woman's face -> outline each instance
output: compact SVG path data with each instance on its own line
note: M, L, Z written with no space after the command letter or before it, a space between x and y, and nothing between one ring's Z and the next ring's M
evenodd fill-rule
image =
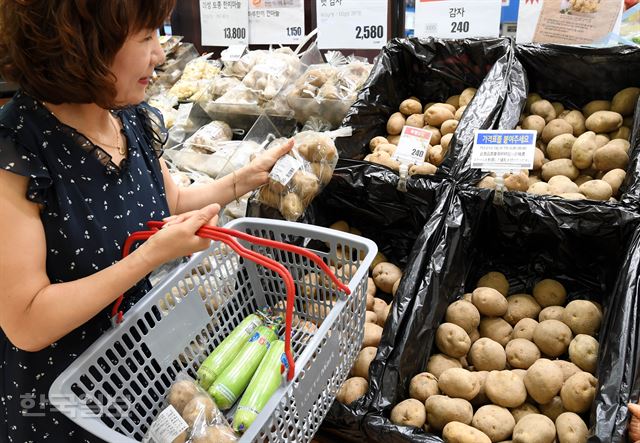
M143 101L145 96L145 91L155 67L165 61L165 55L160 45L157 30L143 30L129 35L123 46L117 53L111 66L111 70L116 77L116 86L117 94L115 102L119 105L137 104Z

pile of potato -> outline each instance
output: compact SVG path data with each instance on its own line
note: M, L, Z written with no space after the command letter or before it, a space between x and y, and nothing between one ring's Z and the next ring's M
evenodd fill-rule
M491 271L480 279L475 290L447 307L445 321L437 328L435 343L440 352L430 357L425 372L416 375L410 382L409 398L396 405L391 412L391 421L396 424L423 428L429 432L442 433L445 441L467 443L514 441L519 443L586 442L588 429L580 414L587 414L594 399L597 381L593 374L596 370L599 344L596 338L602 319L601 307L596 303L585 300L574 300L566 304L567 292L560 282L550 279L541 280L535 285L531 294L514 294L509 296L509 283L503 274Z
M451 139L466 108L473 98L476 92L476 88L467 88L459 95L452 96L444 103L428 103L423 106L417 97L411 97L405 100L400 104L399 111L391 115L387 123L387 135L374 137L370 142L369 146L372 153L366 156L364 160L386 166L395 171L399 171L400 163L391 159L397 147L403 127L408 126L429 130L432 134L426 160L423 165L412 165L409 170L409 175L434 174L443 161L448 151Z
M619 91L611 101L595 100L584 106L581 111L565 109L561 103L544 100L538 93L529 94L520 124L516 129L536 130L537 134L537 147L532 171L524 170L517 174L511 174L505 177L505 185L508 190L541 195L554 195L569 199L588 199L604 201L617 201L620 187L624 181L629 160L630 145L629 141L635 106L640 94L640 88L631 87ZM496 189L495 177L489 176L477 183L480 188Z
M363 341L361 345L361 349L351 370L350 378L346 380L340 389L336 397L339 402L348 405L365 395L368 390L368 379L370 363L374 360L381 340L384 325L388 317L392 305L375 296L378 290L395 298L402 275L402 270L395 265L388 262L382 253L378 253L370 268L371 274L368 280L366 299L366 316ZM353 233L353 228L349 228L348 224L342 220L330 226L331 228Z

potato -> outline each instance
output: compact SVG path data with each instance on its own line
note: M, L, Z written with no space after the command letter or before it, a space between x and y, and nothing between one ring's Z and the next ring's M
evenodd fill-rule
M487 338L480 338L471 346L468 357L476 370L484 371L501 370L505 368L506 364L506 354L502 345L494 340Z
M214 418L215 414L218 410L214 401L209 395L203 393L195 396L185 405L181 415L182 417L190 427L202 416L208 423Z
M571 362L563 360L554 360L553 362L561 369L563 373L563 377L564 381L565 381L572 376L577 373L583 372L578 366Z
M551 160L555 160L564 158L568 159L571 158L571 154L573 145L577 139L573 134L561 134L553 138L548 144L546 150L547 157Z
M489 399L496 405L509 408L514 408L523 404L527 397L527 391L523 380L517 375L506 369L501 371L491 371L488 375L485 384L485 392Z
M458 300L448 306L445 317L446 322L458 325L468 333L476 329L480 323L480 314L476 307L471 303L464 300Z
M576 414L571 412L566 412L561 414L556 418L555 423L558 439L558 443L586 443L588 435L588 428L582 418Z
M568 122L563 119L556 118L547 123L542 132L541 136L543 143L548 143L554 138L559 135L564 134L573 134L573 128Z
M593 375L585 372L581 372L574 375L566 380L560 392L560 394L564 408L568 411L578 413L583 413L589 410L594 399L597 380Z
M573 163L570 159L556 159L558 160L553 160L546 163L542 166L542 175L543 180L547 181L551 178L557 175L563 175L567 177L572 180L576 179L579 175L580 171Z
M540 322L534 331L533 340L543 354L553 357L558 357L566 352L572 339L571 329L563 322L556 320L547 320Z
M447 99L445 103L450 105L457 109L461 105L459 104L460 96L461 95L453 95Z
M510 191L515 191L526 192L529 187L528 178L525 174L519 173L521 174L509 174L504 181L506 188Z
M480 278L477 283L475 287L485 287L492 288L496 290L506 297L508 294L509 284L506 278L503 273L497 272L489 272Z
M578 334L572 341L569 346L569 359L580 368L586 372L595 373L597 367L597 363L599 344L597 340L590 335L582 334Z
M400 140L400 135L393 135L389 134L387 137L389 143L393 144L398 145L398 144Z
M628 154L630 150L630 145L629 141L621 139L612 139L604 146L612 146L620 148L626 152Z
M586 130L585 122L586 120L584 116L581 112L576 110L573 110L568 113L562 117L566 121L572 126L573 130L573 136L577 137L584 133Z
M198 430L198 432L193 432L190 439L188 441L191 443L232 443L237 441L235 434L231 431L227 425L215 425L213 426L206 426Z
M479 329L480 336L483 337L489 338L497 342L504 347L510 341L513 330L512 326L502 318L498 317L486 317L481 319Z
M407 118L405 122L405 126L409 126L417 128L423 128L424 124L424 115L420 113L418 114L413 114L408 117Z
M556 435L556 431L555 426L552 420L545 416L540 414L529 414L522 418L515 426L513 431L512 440L513 443L550 443L554 442Z
M393 156L397 148L397 146L392 144L386 143L381 143L375 148L374 152L384 151L385 152L391 156Z
M626 172L622 169L613 169L606 173L602 178L602 180L608 183L612 189L612 195L617 196L620 188L626 177Z
M471 345L470 339L467 333L459 326L452 323L442 323L438 328L436 332L436 344L439 350L450 357L457 358L465 356L469 350Z
M475 88L470 87L462 91L459 98L459 106L466 106L471 102L477 91L477 89Z
M448 151L450 147L450 143L453 136L453 133L448 133L450 134L445 134L441 136L440 144L445 152L447 152Z
M373 346L374 347L378 347L381 339L383 328L376 324L370 323L365 323L364 328L364 337L363 339L362 348Z
M586 128L590 131L593 131L597 133L606 133L614 131L622 126L623 121L623 117L618 113L610 111L597 111L588 117L585 123Z
M426 372L415 375L411 380L409 388L409 396L423 403L430 397L434 395L439 395L440 391L438 387L438 380L434 374Z
M552 102L552 106L553 106L557 116L559 116L564 113L565 109L563 104L559 102Z
M543 182L538 182L529 186L529 187L526 192L531 194L542 195L549 195L550 193L549 186L547 183Z
M370 311L366 311L365 316L366 314L365 321L366 322L377 324L378 322L378 318L375 312Z
M621 169L625 170L629 162L629 156L622 147L608 144L598 149L595 152L593 160L593 167L599 170L607 172L614 169Z
M611 140L618 140L629 141L631 133L630 127L622 126L620 128L608 134Z
M409 176L420 175L434 175L437 171L437 167L430 163L426 162L420 165L411 165L409 169Z
M368 390L368 383L366 379L362 377L353 377L346 380L340 388L336 396L336 400L340 403L347 405L351 404L365 395Z
M466 110L467 106L462 106L458 108L454 115L454 118L459 121L461 120L465 110Z
M559 197L560 197L567 200L586 200L586 198L583 194L579 193L564 193L559 195Z
M608 135L604 134L596 134L596 144L598 148L602 147L608 143L609 143L610 139Z
M425 125L434 126L440 127L445 121L454 119L454 112L442 106L431 106L424 114L424 121Z
M581 175L576 179L575 178L574 183L579 187L583 184L592 180L594 178L588 175Z
M554 422L558 416L563 413L567 412L562 403L562 401L559 395L555 395L552 400L547 403L539 405L540 413L548 417Z
M391 422L397 425L406 426L411 426L421 428L425 425L426 419L426 411L423 403L415 399L411 398L398 403L392 410L390 416Z
M567 177L559 175L560 176L555 176L549 179L548 186L549 193L553 195L560 195L568 193L576 193L579 191L579 187Z
M477 381L480 388L478 394L471 401L472 406L475 408L482 406L489 403L489 399L486 397L485 388L485 384L487 376L490 373L487 371L474 371L473 374Z
M472 372L461 368L452 368L444 371L440 376L438 380L438 387L441 392L446 395L453 398L462 398L466 400L471 400L479 393L480 387L479 382Z
M555 110L550 102L546 100L539 100L531 105L531 113L540 116L544 118L547 124L556 118L556 114Z
M374 298L373 312L376 314L378 321L382 318L386 318L386 311L388 306L386 302L383 300L379 298Z
M402 129L405 124L405 119L402 113L398 112L392 114L387 123L386 127L388 134L393 135L398 135L401 133Z
M594 113L600 111L609 111L611 108L611 102L606 100L595 100L586 104L583 108L583 113L586 119Z
M600 180L592 180L582 184L579 189L579 192L586 196L588 198L593 200L606 201L610 199L613 195L613 191L610 185L606 181Z
M422 104L416 99L411 98L405 100L400 104L399 109L401 113L407 116L414 114L422 113Z
M628 116L633 115L638 98L640 95L640 88L636 87L630 87L622 90L615 94L612 100L611 105L611 111L616 112L624 116Z
M379 136L377 136L370 140L369 145L370 151L373 152L378 145L383 144L388 144L389 142L385 137Z
M556 306L564 305L566 298L566 291L563 285L558 281L551 279L544 279L534 285L533 296L541 307Z
M514 326L512 334L512 339L525 339L531 341L533 340L533 334L538 323L535 319L527 318L523 318Z
M351 376L361 377L368 380L370 363L374 360L377 352L377 347L364 347L358 354L351 370Z
M459 359L450 357L446 355L442 354L434 354L428 360L426 369L428 373L433 374L437 379L445 371L450 368L462 368L462 365Z
M528 393L534 400L540 404L546 404L558 394L564 382L562 370L552 361L547 359L539 359L529 367L524 378L524 382Z
M508 363L512 368L527 369L540 358L540 352L535 344L528 340L520 338L512 340L507 344L505 349Z
M540 170L544 162L545 155L543 151L537 148L536 147L534 153L533 170Z
M443 136L450 133L454 133L458 125L458 121L456 119L452 119L446 121L442 123L441 128L441 133Z
M466 424L454 421L447 424L443 430L443 437L446 442L453 443L491 443L491 439L485 434L479 430Z
M440 144L441 139L442 135L439 128L438 128L434 126L424 126L423 129L428 131L432 133L432 134L431 138L429 142L431 146L435 146Z
M441 107L447 109L453 113L456 111L456 107L450 104L442 102L439 102L434 104L433 106L437 107Z
M531 105L536 102L542 100L542 97L537 93L528 93L526 101L524 111L526 113L531 113Z
M524 416L532 414L538 414L540 413L537 407L530 403L523 403L522 405L511 409L510 411L516 423L520 421Z
M398 280L402 277L402 271L394 264L386 262L380 263L373 269L372 276L377 287L384 292L390 294L395 283Z
M282 198L281 202L281 206L280 210L283 216L288 220L295 220L299 219L304 211L304 206L302 201L300 197L295 193L288 193Z
M516 423L514 418L508 409L494 405L486 405L478 409L474 414L471 425L485 434L490 438L492 442L498 442L510 438Z
M438 145L429 148L428 153L428 162L436 166L440 166L444 160L446 153L442 146Z
M507 300L498 290L488 287L477 287L472 294L472 302L482 315L491 316L501 316L505 314L508 308L508 304Z
M391 157L387 152L379 150L367 156L366 156L364 160L367 161L385 166L396 172L400 171L399 170L399 163L391 158Z
M470 424L473 417L473 410L471 405L467 400L451 398L443 395L435 395L428 398L425 403L427 415L427 421L431 429L435 431L439 431L443 429L446 424L454 421L466 424Z
M544 118L538 115L530 115L525 117L522 123L522 129L527 130L535 130L537 133L537 138L540 138L545 127L546 123Z
M586 300L574 300L567 304L563 313L563 321L571 330L575 334L585 334L594 336L599 330L602 318L602 313L594 303Z
M597 148L595 141L595 132L589 131L582 134L574 143L571 152L571 158L574 165L580 169L585 169L591 167L593 160L593 156Z
M179 414L182 414L185 407L199 392L198 388L195 383L190 380L182 380L174 383L171 387L167 396L168 403L174 407Z
M496 189L496 185L495 178L491 176L486 176L481 180L477 183L477 187L483 189Z
M517 294L507 297L508 306L507 311L504 315L504 319L513 326L519 322L522 318L537 318L541 308L540 306L532 296L527 294Z
M562 321L562 317L564 309L564 307L560 306L548 306L541 311L538 318L539 321L551 320L555 320Z
M391 292L393 297L395 297L399 287L400 283L402 279L398 279L394 284L392 288L392 292Z

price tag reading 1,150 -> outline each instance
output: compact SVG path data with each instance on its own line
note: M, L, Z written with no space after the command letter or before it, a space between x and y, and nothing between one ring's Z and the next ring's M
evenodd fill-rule
M298 37L302 35L302 28L300 27L288 27L286 28L287 36L290 37Z
M384 37L384 27L381 25L366 25L362 26L355 26L355 38L359 40L379 39Z
M239 28L237 27L231 28L228 27L223 29L225 39L239 40L243 40L247 38L247 29L245 28Z

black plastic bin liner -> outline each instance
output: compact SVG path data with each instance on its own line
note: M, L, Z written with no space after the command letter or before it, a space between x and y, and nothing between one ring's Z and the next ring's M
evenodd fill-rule
M536 92L549 101L559 101L567 108L581 109L584 105L593 100L611 100L618 91L628 87L640 87L640 47L620 46L609 48L591 48L546 44L515 45L516 59L511 67L509 90L500 118L496 127L500 129L515 129L529 92ZM630 156L630 163L627 169L627 177L621 189L623 203L634 205L640 200L640 164L638 158L640 154L640 104L638 104L632 129ZM476 184L485 174L478 170L470 170L470 158L459 160L465 164L458 166L453 176L463 183Z
M511 193L505 195L503 207L493 204L493 192L464 186L452 199L446 218L435 212L430 222L440 223L428 240L430 259L425 263L415 259L411 262L422 268L405 271L423 276L414 297L403 295L413 301L409 306L410 316L406 316L385 367L380 388L372 401L371 412L365 419L364 426L369 440L390 443L410 441L429 442L443 441L437 436L409 428L392 425L388 418L392 406L408 397L409 382L414 375L424 371L429 356L437 351L434 346L435 331L443 319L448 304L474 289L478 279L488 271L504 272L510 283L510 293L531 292L534 284L544 278L554 278L565 284L570 298L586 298L600 302L606 310L599 336L600 354L598 370L599 385L590 419L593 442L625 442L626 418L626 401L637 398L639 389L638 354L640 247L639 215L623 207L613 208L603 203L593 203L589 206L546 200L540 197Z
M342 158L363 159L369 152L369 142L373 137L386 134L386 123L391 114L398 111L400 103L411 96L417 96L422 103L446 101L450 96L459 94L469 86L480 89L466 110L453 139L447 158L441 167L443 173L449 171L457 155L451 154L468 148L472 138L474 128L491 128L497 119L507 92L509 70L513 59L512 42L508 39L468 39L454 40L409 38L411 39L395 39L388 43L376 59L371 74L343 122L343 126L351 126L354 131L353 136L335 140ZM461 138L461 142L456 143L456 138Z

